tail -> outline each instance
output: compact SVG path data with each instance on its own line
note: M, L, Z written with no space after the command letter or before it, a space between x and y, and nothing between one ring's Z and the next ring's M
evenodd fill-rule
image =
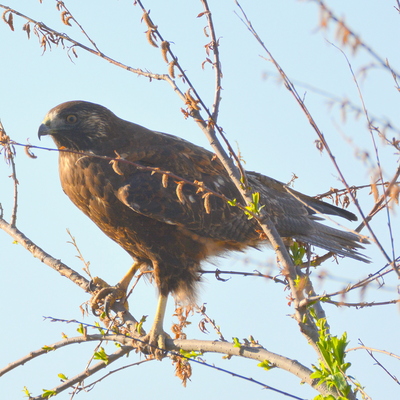
M352 258L363 262L370 263L369 258L359 253L357 249L364 249L361 243L369 244L368 240L354 233L343 231L327 226L315 222L316 226L314 232L304 235L296 235L295 238L339 255Z

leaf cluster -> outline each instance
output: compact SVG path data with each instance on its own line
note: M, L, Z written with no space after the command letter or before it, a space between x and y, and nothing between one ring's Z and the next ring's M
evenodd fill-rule
M325 318L320 319L316 319L316 324L318 328L319 339L316 343L321 355L318 366L313 365L314 372L312 373L311 378L319 380L318 384L326 383L330 388L335 387L341 395L336 400L347 400L352 387L348 384L346 377L346 371L351 365L351 363L345 361L346 353L345 351L348 344L346 331L344 332L340 338L331 335L328 330L327 323ZM313 399L316 400L332 400L335 398L330 395L326 397L319 395Z

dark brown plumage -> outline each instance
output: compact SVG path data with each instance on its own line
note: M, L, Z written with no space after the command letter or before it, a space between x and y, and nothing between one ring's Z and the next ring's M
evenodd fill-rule
M207 213L203 193L199 193L197 187L187 184L178 186L177 180L121 162L113 166L109 161L91 156L96 155L114 157L118 154L124 160L170 172L186 180L203 182L206 187L231 199L240 199L240 195L220 162L211 152L177 137L152 131L130 122L124 121L102 106L82 101L75 101L62 104L50 110L39 130L39 136L51 135L59 149L72 149L77 153L59 152L59 168L62 187L73 203L95 222L102 231L127 251L139 264L152 267L156 284L163 299L171 292L181 300L193 301L201 261L210 256L217 255L229 250L240 250L262 244L256 221L248 218L239 208L228 205L224 200L212 195L208 197L209 205ZM335 215L351 220L357 220L352 213L291 190L295 197L290 194L282 183L254 172L247 172L249 183L253 190L260 193L260 201L282 237L294 238L342 255L365 261L364 257L357 252L361 241L358 235L328 227L317 222L316 212Z

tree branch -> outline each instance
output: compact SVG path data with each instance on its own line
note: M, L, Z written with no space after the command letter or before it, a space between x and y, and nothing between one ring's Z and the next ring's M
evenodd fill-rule
M86 292L90 292L89 287L89 281L84 277L60 261L56 259L39 247L20 231L15 227L5 221L4 219L0 218L0 228L4 231L31 253L34 257L39 259L41 262L55 270L61 275L67 278L80 287Z
M19 183L17 177L16 170L16 166L14 158L15 156L15 150L13 146L12 142L10 138L6 133L3 125L0 120L0 143L4 148L5 152L4 156L7 164L11 165L12 172L11 176L14 182L14 194L13 207L11 216L11 220L10 224L12 228L16 226L18 203L18 185ZM0 217L2 218L2 214Z
M58 394L62 392L76 384L80 383L85 379L91 376L97 372L105 368L109 365L121 358L133 350L131 347L127 347L123 346L112 354L108 356L108 362L101 361L90 367L86 369L72 378L67 380L63 382L59 385L53 388L54 395ZM30 397L30 400L43 400L43 395L39 395L34 397Z

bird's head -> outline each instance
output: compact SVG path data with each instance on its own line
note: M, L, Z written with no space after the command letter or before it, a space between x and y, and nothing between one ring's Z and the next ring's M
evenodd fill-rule
M39 128L38 132L39 140L42 136L51 135L58 148L64 148L73 150L90 151L94 151L98 150L108 142L119 129L114 129L115 121L119 121L119 118L106 108L100 105L83 101L70 101L59 105L50 110L47 114Z

